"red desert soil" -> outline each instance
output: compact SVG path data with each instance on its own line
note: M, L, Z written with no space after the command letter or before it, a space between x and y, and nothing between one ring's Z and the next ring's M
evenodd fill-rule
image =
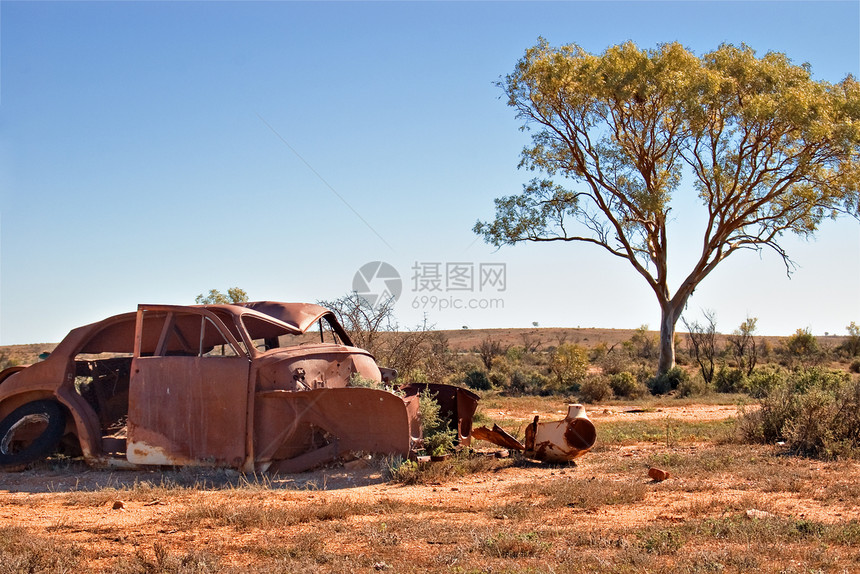
M669 445L654 442L600 446L568 467L531 464L491 470L427 484L410 485L388 482L379 463L356 464L349 470L339 465L308 473L265 479L237 488L222 485L224 478L238 482L238 473L220 471L179 471L179 479L188 476L189 486L160 488L167 472L93 470L74 462L66 468L43 467L19 473L0 474L0 527L19 526L35 537L45 537L82 547L87 566L94 571L112 571L118 556L158 555L154 543L179 556L190 548L205 549L218 556L222 567L238 568L261 561L261 548L286 535L284 529L217 521L217 512L272 508L283 509L376 504L387 510L357 513L333 520L300 522L289 527L289 540L319 537L325 528L324 550L337 557L358 556L367 551L367 540L355 538L358 531L374 537L385 560L431 567L439 552L469 543L456 533L464 528L501 529L505 532L553 528L560 532L600 533L657 524L672 525L696 517L725 514L729 510L766 508L771 515L834 523L860 520L856 495L835 499L828 489L860 482L860 463L832 463L774 455L774 447L731 446L729 451L714 443L684 442ZM539 485L561 485L578 481L644 487L644 501L587 508L541 506L541 495L528 494ZM589 411L600 433L600 425L609 421L686 420L717 420L737 416L736 407L707 405L668 406L642 412L636 408L613 405ZM738 457L736 470L731 462L708 471L696 466L680 471L664 482L652 482L646 474L655 459ZM412 537L384 531L413 521L439 525ZM530 420L535 413L510 408L497 414L509 420ZM534 507L536 513L522 518L506 515L513 510ZM212 479L208 488L194 488L194 481L206 481ZM767 462L767 469L756 471L756 461ZM796 476L803 484L790 483L790 476ZM176 471L167 479L176 485ZM389 549L385 536L394 537Z

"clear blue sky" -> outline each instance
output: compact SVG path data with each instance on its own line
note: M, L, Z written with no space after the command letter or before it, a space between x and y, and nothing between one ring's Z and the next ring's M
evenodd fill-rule
M817 80L838 81L850 73L860 77L860 10L857 2L509 2L443 3L5 2L0 2L0 344L56 342L74 327L148 303L192 303L197 293L240 285L254 299L313 301L338 297L351 289L356 271L369 260L390 262L404 279L396 314L404 327L426 319L440 328L552 326L631 328L660 321L656 299L629 264L580 244L524 245L493 250L470 232L476 220L493 218L493 197L518 193L530 174L515 169L526 137L495 84L541 35L554 45L575 42L594 53L629 39L644 47L677 40L699 55L724 43L746 43L761 53L780 50L797 63L809 62ZM688 306L691 319L703 308L716 311L719 330L731 331L750 313L764 334L787 334L800 327L840 334L851 320L860 322L860 224L845 219L825 224L813 243L786 238L787 251L800 266L790 280L773 252L735 254L699 286ZM505 263L506 290L441 292L445 300L501 299L502 309L442 310L425 307L413 283L415 264L466 264L477 274L481 263ZM678 281L693 255L686 247L699 242L694 193L678 194L670 263Z

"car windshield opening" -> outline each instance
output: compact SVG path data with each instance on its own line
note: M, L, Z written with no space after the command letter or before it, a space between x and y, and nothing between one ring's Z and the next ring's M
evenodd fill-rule
M242 322L254 346L258 351L263 352L275 349L317 343L343 344L330 323L325 318L318 320L318 329L310 329L303 333L299 333L285 325L252 315L242 315Z

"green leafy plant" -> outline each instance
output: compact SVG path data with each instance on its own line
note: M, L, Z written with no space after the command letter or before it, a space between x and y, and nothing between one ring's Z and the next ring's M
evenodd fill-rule
M422 425L424 440L424 450L429 454L435 456L443 455L454 451L456 431L449 428L446 419L441 416L441 409L435 394L431 393L429 389L426 389L419 394L419 417Z
M479 369L474 369L466 373L464 382L469 388L477 390L490 390L492 387L490 380L485 372Z
M654 395L663 395L677 389L681 382L689 380L689 374L679 367L674 367L663 373L658 375L649 380L647 384L649 391Z

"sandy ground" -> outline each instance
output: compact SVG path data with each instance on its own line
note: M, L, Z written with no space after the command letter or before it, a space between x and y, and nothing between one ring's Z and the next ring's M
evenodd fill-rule
M832 463L774 455L774 447L745 447L736 472L730 462L708 472L698 467L678 473L663 483L651 482L646 473L656 456L678 461L688 457L726 457L716 444L683 443L672 445L645 443L603 446L581 458L574 467L527 464L424 484L407 486L389 481L378 462L338 465L306 473L273 478L242 477L234 471L166 470L107 471L91 469L75 461L64 468L45 466L18 473L0 474L0 527L20 526L37 536L47 536L87 548L87 561L94 570L111 570L115 556L130 556L142 548L151 553L154 540L178 552L186 547L212 548L226 564L239 565L248 558L241 549L261 544L266 532L202 523L198 529L175 524L176 517L194 508L252 505L286 508L355 503L408 504L408 520L437 522L442 520L451 525L451 535L437 529L418 540L399 538L395 549L419 560L430 560L434 552L464 543L456 533L466 527L518 528L516 521L504 513L512 505L537 505L541 501L526 494L536 485L595 480L644 485L647 491L644 503L599 506L595 509L547 510L527 527L532 529L550 527L578 532L608 532L657 524L676 524L703 513L719 513L721 508L765 509L772 514L827 523L860 520L856 483L860 483L859 463ZM735 406L690 405L646 410L616 406L594 409L590 413L599 431L601 422L624 420L720 420L738 415ZM353 534L360 528L386 529L386 521L404 520L405 509L398 516L350 516L347 530L335 528L325 547L341 556L355 552ZM530 420L536 413L507 410L498 413L510 420ZM843 498L826 494L841 484L854 485L854 494ZM314 533L301 525L293 533ZM766 462L767 467L757 471L757 460ZM554 413L537 413L544 418Z

